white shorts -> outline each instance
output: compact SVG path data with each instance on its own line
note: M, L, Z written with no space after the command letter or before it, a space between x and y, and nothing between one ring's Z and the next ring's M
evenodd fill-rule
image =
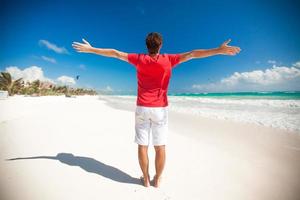
M164 145L167 143L168 125L168 108L166 107L150 107L138 106L136 107L135 116L135 142L136 144L149 146L148 145L152 144L155 146Z

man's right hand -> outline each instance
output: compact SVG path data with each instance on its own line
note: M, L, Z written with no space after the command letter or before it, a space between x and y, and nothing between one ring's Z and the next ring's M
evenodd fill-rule
M85 43L73 42L73 44L72 45L74 49L76 49L78 52L91 53L93 48L90 44L89 42L88 42L84 39L81 40Z

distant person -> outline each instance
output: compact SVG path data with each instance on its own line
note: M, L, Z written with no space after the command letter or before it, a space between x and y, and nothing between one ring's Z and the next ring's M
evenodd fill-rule
M160 50L163 42L161 34L156 32L152 32L147 35L146 40L146 45L148 50L148 54L140 53L127 53L112 49L96 48L91 46L87 41L83 39L83 43L73 42L73 47L79 52L98 54L104 56L116 58L130 63L135 66L137 71L138 85L137 103L135 114L135 141L138 145L138 156L139 162L143 175L143 180L144 186L149 187L150 185L149 165L148 154L148 148L151 140L155 150L155 165L156 173L153 179L154 186L158 187L160 183L160 179L165 165L165 147L167 142L168 128L168 99L167 97L169 81L171 76L171 71L176 65L195 58L202 58L215 55L235 55L240 52L240 47L228 46L230 39L224 42L220 47L212 49L199 49L177 54L160 54Z

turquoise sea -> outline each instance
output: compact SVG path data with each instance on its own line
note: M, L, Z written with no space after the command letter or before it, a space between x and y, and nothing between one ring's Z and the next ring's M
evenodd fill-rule
M300 133L300 91L291 92L277 91L275 92L237 92L215 93L179 93L176 94L168 93L169 106L169 110L181 113L186 113L211 118L258 124L264 126L283 129L293 131ZM136 95L130 95L109 95L104 98L108 101L120 105L128 105L130 104L135 105L136 99Z

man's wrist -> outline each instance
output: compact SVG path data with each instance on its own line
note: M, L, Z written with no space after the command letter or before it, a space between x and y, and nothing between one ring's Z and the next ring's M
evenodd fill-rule
M88 50L89 53L96 53L96 48L92 47L91 46Z
M222 53L222 49L223 48L219 47L214 49L216 54L219 55L220 54L224 54Z

